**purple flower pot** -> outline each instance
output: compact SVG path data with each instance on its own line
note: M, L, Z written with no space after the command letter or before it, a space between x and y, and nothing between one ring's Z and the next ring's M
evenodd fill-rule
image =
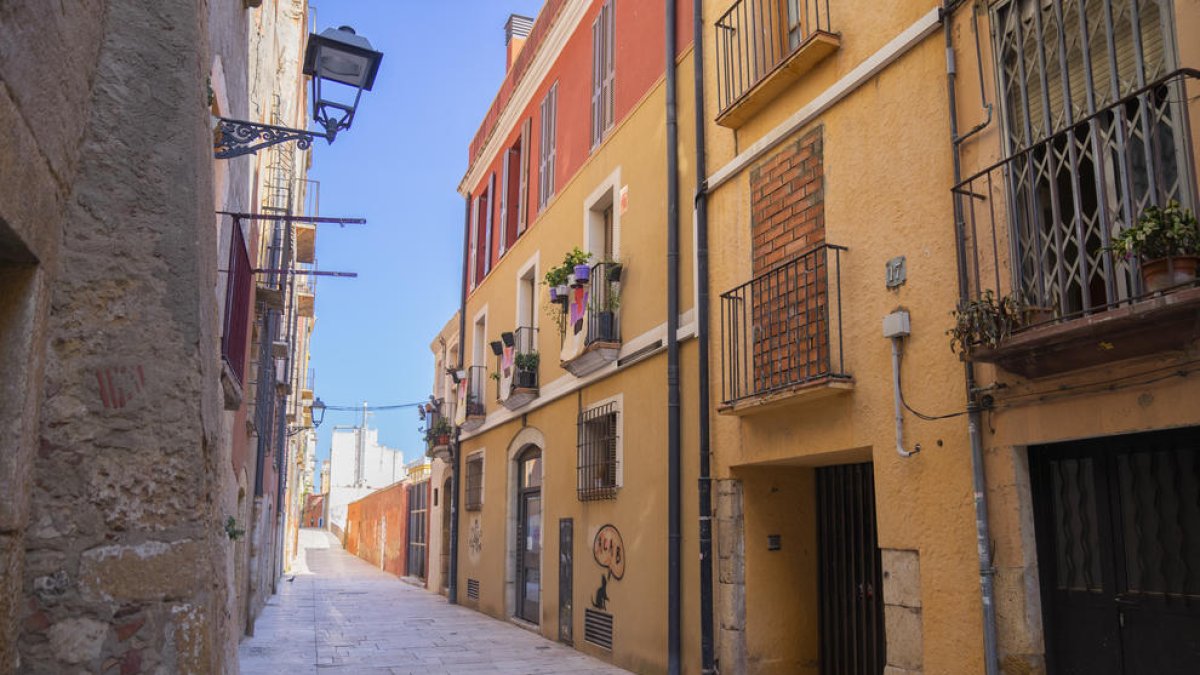
M551 302L558 302L558 294L557 287L550 287L549 291L550 297Z
M574 272L575 278L578 283L585 283L588 281L590 274L590 269L588 265L584 264L574 266Z

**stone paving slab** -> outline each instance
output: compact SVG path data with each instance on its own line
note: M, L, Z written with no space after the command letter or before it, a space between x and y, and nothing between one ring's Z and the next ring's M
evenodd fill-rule
M255 625L255 636L242 641L239 651L240 671L246 675L331 675L337 673L439 675L482 673L494 675L624 675L628 672L547 639L532 632L463 607L449 605L444 597L405 583L341 549L335 537L322 530L301 530L299 573L289 582L281 581L279 594L271 598Z

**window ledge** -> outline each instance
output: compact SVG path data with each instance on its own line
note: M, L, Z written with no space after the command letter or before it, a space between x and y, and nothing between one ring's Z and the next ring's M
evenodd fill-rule
M526 405L538 397L539 388L527 388L514 386L511 391L509 397L502 401L502 405L510 411L518 409Z
M718 115L715 121L719 125L735 129L741 127L781 93L840 47L840 35L824 31L815 31L789 55L767 73L753 86Z
M737 416L748 416L852 392L855 387L853 379L843 376L827 375L780 390L758 395L749 396L735 401L722 404L718 407L718 414Z
M1029 379L1048 377L1094 366L1161 352L1185 349L1200 337L1200 288L1188 288L1153 296L1128 305L1051 325L1032 328L1013 335L995 349L974 349L969 357L972 362L992 363L1008 371Z

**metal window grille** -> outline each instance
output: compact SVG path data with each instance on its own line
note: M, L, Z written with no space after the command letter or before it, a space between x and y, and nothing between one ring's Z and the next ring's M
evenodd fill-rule
M612 651L613 635L613 615L590 608L585 608L585 627L584 636L586 641L607 650Z
M614 76L615 72L614 17L614 0L608 0L602 7L592 27L593 43L593 82L591 111L592 127L591 140L593 148L598 145L614 122Z
M618 485L618 460L617 453L618 431L618 412L615 403L609 403L580 413L578 422L577 459L578 482L577 487L579 501L611 499L616 496Z
M828 0L738 0L717 20L715 27L717 78L717 99L722 112L726 111L800 47L817 31L831 33Z
M481 509L483 498L483 467L484 459L481 454L467 459L465 489L465 508L469 511L477 511Z
M1002 296L1010 289L1032 306L1049 310L1060 320L1111 308L1144 295L1137 260L1117 257L1106 250L1113 234L1133 224L1145 208L1175 200L1195 210L1197 199L1185 80L1200 76L1195 70L1171 71L1176 61L1170 4L1164 0L1011 0L993 9L1006 158L963 181L953 190L965 207L959 242L974 295L989 289Z
M557 115L557 81L549 89L540 107L539 179L539 189L538 196L539 210L544 208L554 193L555 189L554 172L555 174Z
M825 378L847 378L843 355L840 264L840 254L846 248L830 244L823 244L784 263L721 295L722 367L722 401L731 403L748 397L776 392Z

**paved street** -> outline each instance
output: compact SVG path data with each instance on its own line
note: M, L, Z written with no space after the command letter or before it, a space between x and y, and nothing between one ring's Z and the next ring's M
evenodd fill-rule
M412 586L343 551L335 538L321 530L301 530L302 564L293 582L281 582L279 594L271 598L256 624L255 636L240 645L241 672L247 675L325 673L531 673L544 674L557 673L620 674L625 672L518 627L465 608L448 605L443 597Z

